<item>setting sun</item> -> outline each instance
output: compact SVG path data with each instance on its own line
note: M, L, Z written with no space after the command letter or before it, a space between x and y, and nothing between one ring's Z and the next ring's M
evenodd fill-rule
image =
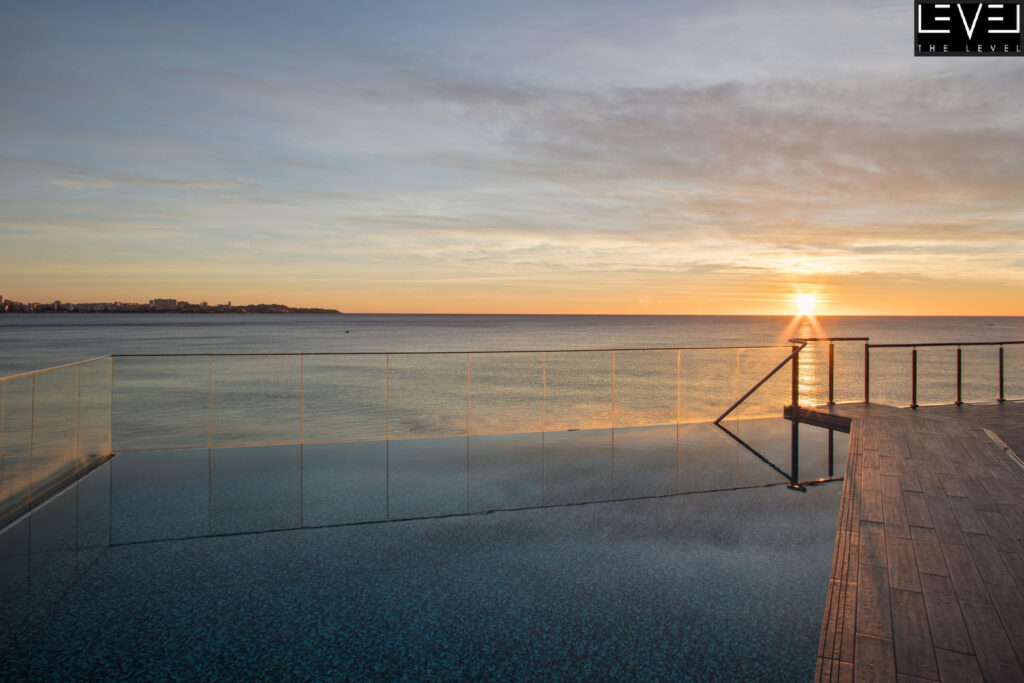
M816 302L816 297L814 294L807 293L803 294L798 294L796 299L799 315L806 316L810 316L814 314Z

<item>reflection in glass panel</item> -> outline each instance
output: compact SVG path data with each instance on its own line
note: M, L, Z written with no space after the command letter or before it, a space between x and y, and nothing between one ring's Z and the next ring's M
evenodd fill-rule
M822 405L828 402L828 342L809 342L799 354L799 385L800 405ZM791 381L785 394L785 405L791 404ZM792 346L786 351L775 356L780 360L792 350ZM787 367L780 371L791 377L791 368ZM764 351L762 350L750 350L742 352L746 355L752 351Z
M790 404L792 399L792 364L787 364L762 385L742 403L729 417L750 419L751 418L782 415L784 407ZM750 390L791 353L792 348L752 348L738 350L740 395ZM813 392L808 389L813 381L820 379L814 374L821 369L820 363L812 362L805 364L801 353L800 378L801 402L808 403L811 399Z
M1024 343L1015 345L1005 345L1004 350L1004 392L1006 400L1024 400Z
M589 429L612 426L612 352L547 352L545 360L545 389L544 430L551 432L572 429Z
M741 394L739 379L739 354L737 349L683 349L681 353L680 366L680 421L686 423L712 421L727 409Z
M468 465L467 436L398 440L392 440L389 445L389 519L398 519L463 513L467 511Z
M490 353L486 354L472 354L470 360L470 425L469 430L471 434L503 434L525 432L539 432L541 428L544 392L543 383L543 358L541 353Z
M678 487L680 492L691 492L717 490L733 488L737 485L738 445L713 424L709 423L680 425L679 436L679 483Z
M20 507L28 504L30 495L30 461L32 446L32 405L34 376L24 376L0 382L0 467L0 518L5 522L10 521L10 515L17 515Z
M31 518L30 594L34 616L39 617L49 608L51 602L60 596L76 578L76 509L77 487L72 486L49 500L43 505L33 510Z
M920 347L918 351L918 390L917 401L919 405L936 405L953 404L956 399L956 349L952 347Z
M543 505L543 475L542 436L539 432L514 434L474 435L469 438L469 510L473 512L531 507Z
M615 353L614 422L616 427L675 424L678 416L677 393L677 363L680 358L680 352L675 350L667 351L620 351Z
M213 534L250 532L301 527L302 505L300 445L286 445L282 446L256 446L213 449L210 453L210 530Z
M31 549L30 518L26 516L0 529L0 604L4 605L0 612L0 628L3 634L17 634L29 625L31 599L30 594L30 563ZM15 642L12 637L7 642Z
M591 430L546 432L544 436L544 504L561 504L608 500L615 497L613 459L613 429L592 429Z
M327 444L307 444L302 447L302 487L303 525L307 527L383 520L387 518L387 441L361 441Z
M909 406L911 401L911 348L883 348L873 347L870 353L870 402L899 407Z
M210 531L210 451L204 448L172 451L122 452L110 460L111 536L113 543L126 543L207 535Z
M998 398L999 393L998 380L998 346L967 346L962 348L962 401L969 403L994 403Z
M77 500L77 528L78 566L79 573L88 568L104 551L108 547L111 536L111 505L110 490L112 461L108 460L86 476L78 480L75 485L78 491Z
M300 357L296 355L261 355L257 356L213 356L211 441L213 446L252 444L294 443L299 442L300 424Z
M677 487L677 443L678 431L676 425L661 425L648 427L616 428L614 435L614 478L615 498L630 498L674 494Z
M802 482L828 478L844 477L849 447L849 434L840 431L827 429L801 424L799 439L799 471ZM829 460L830 456L832 461L830 466Z
M742 486L762 485L782 482L793 476L792 443L793 423L786 420L758 420L742 421L736 425L730 425L729 430L751 450L741 448L737 482ZM843 476L848 448L848 435L837 431L833 432L833 474L829 474L828 458L829 454L829 429L797 423L798 462L795 474L798 481L806 481ZM744 458L744 451L753 458Z
M113 422L113 447L115 451L181 448L207 446L209 437L210 361L209 356L158 356L154 357L115 357L114 362Z
M76 451L78 390L78 366L71 366L52 370L36 373L33 404L32 483L33 491L41 494L59 484L77 469Z
M0 604L0 623L6 643L15 643L20 632L37 624L53 607L75 580L105 552L109 544L109 472L107 463L99 467L26 515L0 530Z
M80 364L79 402L78 413L79 434L77 438L78 456L83 465L87 465L96 456L110 455L111 450L111 376L113 357Z
M390 359L389 402L390 436L395 437L441 436L467 433L467 354L391 354Z
M303 442L310 443L373 439L385 439L387 435L387 360L384 354L360 355L312 355L304 355L302 392L303 396Z
M836 342L834 354L834 395L836 403L862 402L864 398L864 342Z

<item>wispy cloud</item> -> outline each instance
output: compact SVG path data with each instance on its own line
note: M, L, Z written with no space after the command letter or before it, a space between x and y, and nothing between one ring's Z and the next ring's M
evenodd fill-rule
M285 15L257 2L244 17L199 5L189 9L105 8L87 16L74 6L14 12L3 32L0 89L13 94L0 110L5 156L0 157L0 235L15 245L0 261L9 274L79 262L84 274L105 250L160 268L266 274L318 288L359 277L398 283L544 282L601 300L615 287L704 286L737 298L763 299L754 282L843 281L845 287L889 277L1000 283L1022 294L1024 114L1018 104L1024 73L1005 60L915 60L909 56L910 9L885 2L645 2L628 12L610 2L520 3L502 7L450 1L431 6L313 6ZM79 29L66 39L60 28L73 24Z

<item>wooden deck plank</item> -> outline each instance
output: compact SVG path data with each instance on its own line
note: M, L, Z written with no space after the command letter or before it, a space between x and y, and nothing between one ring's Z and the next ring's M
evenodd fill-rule
M947 500L952 510L961 531L968 533L986 533L986 529L982 523L977 511L972 507L970 502L966 497L950 496Z
M937 535L941 543L946 544L965 545L966 542L962 535L959 525L943 492L931 493L926 493L926 504Z
M886 536L887 550L887 561L889 572L890 588L921 592L921 586L918 568L912 539L907 538Z
M1010 505L1008 504L1000 504L999 506L1001 515L1011 524L1011 531L1024 546L1024 501Z
M970 550L967 546L940 544L952 582L957 599L974 601L983 603L989 601L988 592Z
M886 540L883 526L877 522L861 520L859 540L860 563L883 567L887 566Z
M933 529L921 527L911 527L912 536L918 568L921 573L945 576L949 575L938 539Z
M953 417L865 404L831 407L830 412L851 418L850 446L819 655L818 680L930 680L935 681L1024 680L1024 471L977 424L959 418L970 411L958 408ZM1012 424L1010 415L1024 416L1024 403L1011 410L999 407L1000 424Z
M916 462L912 459L906 459L900 461L900 477L901 485L904 491L922 492L922 487L917 475Z
M1016 586L1024 591L1024 554L1003 552L1001 550L1000 555L1009 571L1014 578Z
M879 462L879 469L882 477L899 477L899 459L893 456L883 457L880 453Z
M998 513L985 511L976 512L984 528L984 532L990 537L997 548L1001 551L1009 552L1024 553L1024 547L1021 543L1016 533L1012 530L1010 521L1014 518L1005 516L1008 506L1000 504Z
M897 537L907 539L911 538L910 528L904 504L897 487L897 493L898 497L890 499L883 499L882 503L883 507L884 528L887 536Z
M1024 663L1024 621L1020 618L1024 611L1024 594L1015 587L990 586L990 591L994 605L1017 656L1019 662Z
M865 564L861 564L857 589L856 616L856 628L858 632L879 637L892 638L893 634L890 601L890 586L887 568Z
M883 502L886 500L900 499L901 490L900 479L898 475L881 475L881 486Z
M992 605L962 600L961 609L973 644L980 668L985 679L993 681L1024 681L1024 671L1017 659L997 613Z
M895 657L892 640L857 633L856 642L857 657L854 663L854 680L859 682L872 683L879 683L896 680Z
M975 510L984 511L998 512L996 505L984 484L978 479L972 476L962 478L963 488L971 505Z
M898 673L938 681L939 674L934 654L934 648L923 596L921 593L901 590L892 590L893 639Z
M987 583L1008 586L1014 586L1015 582L1003 562L997 549L990 538L986 535L974 534L965 534L969 548L982 579Z
M936 656L940 674L940 680L944 682L965 683L983 683L983 677L975 656L958 652L953 652L937 649Z
M905 505L908 523L912 526L933 528L933 525L924 494L918 491L903 490L903 500Z
M962 479L954 472L947 470L942 473L940 480L942 487L946 493L947 497L957 497L966 498L967 495L963 488Z
M948 577L926 574L922 574L921 578L927 615L935 647L960 652L974 652L957 600L951 598L953 591L952 583Z

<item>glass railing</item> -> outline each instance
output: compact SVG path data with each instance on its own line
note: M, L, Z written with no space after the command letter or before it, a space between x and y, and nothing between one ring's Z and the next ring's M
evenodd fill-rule
M113 444L116 451L164 450L177 448L302 444L578 431L709 422L789 351L787 347L447 353L115 356L114 362ZM778 415L788 396L788 384L782 379L763 388L736 413L736 419Z
M98 465L111 455L111 375L113 359L107 356L99 358L0 379L0 527L53 495L75 479Z
M682 426L719 422L746 444L744 420L780 416L796 394L800 406L864 400L898 406L1024 398L1024 346L1018 342L951 345L868 345L852 339L801 339L795 378L792 373L794 346L445 353L234 354L111 356L0 379L0 513L8 520L44 499L113 452L174 451L191 448L222 449L208 464L209 486L241 467L230 449L301 446L303 459L296 474L280 473L282 484L294 478L303 496L331 498L333 490L378 500L382 490L384 518L407 515L590 500L693 490L692 484L674 482L683 449L675 436ZM341 481L304 480L333 454L345 458L353 470ZM647 453L665 450L665 461L628 470L622 465L643 460ZM348 517L380 518L372 503ZM427 485L435 487L431 504L416 498ZM650 474L660 469L673 470L672 480ZM246 472L259 471L257 460L248 459ZM655 432L668 441L656 446Z
M764 384L735 410L722 431L712 420L792 351L787 345L770 347L447 353L117 356L114 360L113 421L114 448L121 454L111 468L112 539L117 542L418 517L660 495L789 482L790 453L779 450L776 443L791 443L758 418L779 419L789 398L790 381L781 375ZM801 472L814 479L831 478L834 470L822 460L820 467L806 466ZM768 468L762 451L779 462ZM127 509L146 510L147 514L127 514Z

